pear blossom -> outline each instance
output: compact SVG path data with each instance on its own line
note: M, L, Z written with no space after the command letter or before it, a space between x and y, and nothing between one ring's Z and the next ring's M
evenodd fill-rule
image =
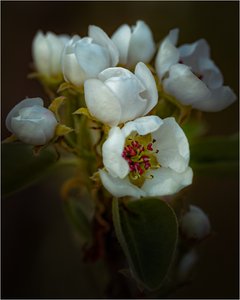
M150 62L155 52L156 48L153 38L152 32L146 23L140 20L136 24L136 25L131 27L125 23L117 29L112 36L112 40L116 45L119 51L120 55L119 60L120 64L126 65L128 66L132 66L136 65L139 61L146 63Z
M147 114L157 104L158 96L155 80L151 72L144 63L141 62L136 65L134 74L125 68L118 67L106 69L99 74L96 79L90 79L85 81L84 86L86 104L91 114L102 122L112 126L114 126Z
M165 91L177 98L183 105L190 105L194 108L203 111L212 112L216 112L224 109L233 103L236 99L236 95L229 86L224 86L222 73L210 57L210 47L205 39L201 39L191 44L185 44L177 48L176 45L177 44L179 29L175 29L170 31L168 36L164 39L159 48L157 55L155 64L157 73L163 85Z
M64 50L62 60L62 69L65 80L77 86L81 86L85 80L90 78L94 78L103 70L109 67L117 66L119 59L119 54L117 48L112 41L108 36L101 28L91 25L93 26L89 26L88 37L80 38L80 36L76 35L68 42Z
M17 138L25 143L33 145L41 145L45 144L53 138L55 133L55 129L57 125L57 121L53 113L49 110L43 107L43 100L40 98L28 98L23 100L14 107L8 114L6 120L6 126L8 130L14 134Z
M161 196L174 194L192 183L192 169L188 166L189 162L189 146L188 141L183 131L173 117L161 119L157 116L145 116L129 122L125 124L122 128L112 126L107 139L103 145L102 150L104 168L99 171L100 177L104 186L110 193L116 197L131 196L135 198L150 196Z
M196 206L192 205L190 205L189 211L183 216L181 221L180 226L181 231L186 238L191 239L200 240L204 238L210 234L211 228L210 222L208 217L203 211L203 210Z
M69 36L65 35L60 35L58 36L51 32L47 32L45 36L41 31L38 31L33 40L32 47L32 53L36 70L40 73L48 77L56 76L62 73L61 62L61 58L64 47L70 38Z

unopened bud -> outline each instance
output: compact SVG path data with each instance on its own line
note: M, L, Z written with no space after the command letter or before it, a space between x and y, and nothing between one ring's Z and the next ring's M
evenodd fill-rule
M201 240L210 234L211 226L208 218L206 214L199 208L191 205L189 210L183 217L181 221L180 226L181 231L186 238L190 239Z

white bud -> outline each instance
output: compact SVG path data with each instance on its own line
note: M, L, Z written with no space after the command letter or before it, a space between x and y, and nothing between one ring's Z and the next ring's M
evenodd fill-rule
M129 25L125 24L119 27L116 31L112 36L112 40L118 48L120 55L120 63L125 65L132 66L136 65L139 62L148 63L152 58L154 54L156 48L155 44L151 30L147 24L139 19L135 26L130 27Z
M47 143L51 139L52 139L55 133L55 129L57 124L57 121L53 113L49 110L43 107L43 100L40 98L29 98L22 101L15 106L9 113L6 119L6 126L8 130L14 134L17 138L25 143L35 145L42 145Z
M177 275L179 280L182 281L186 280L193 268L197 261L198 257L195 251L193 250L191 250L183 256L178 266L178 268Z
M77 86L81 86L85 80L91 78L95 78L102 71L107 68L117 65L119 58L119 54L117 48L112 41L102 29L96 26L89 26L89 36L82 38L76 35L68 42L64 49L62 59L62 70L65 80Z
M195 206L191 205L189 210L183 217L181 221L180 226L182 232L186 238L200 240L208 236L211 230L211 226L208 218L206 214L199 208Z
M32 53L36 70L40 73L44 75L49 77L61 74L61 58L64 47L67 42L71 38L66 35L62 35L58 36L51 32L47 32L45 36L40 30L35 36L33 40L32 47Z

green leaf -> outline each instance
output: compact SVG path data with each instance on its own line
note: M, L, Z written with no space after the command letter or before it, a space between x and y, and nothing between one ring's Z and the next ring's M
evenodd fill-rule
M178 228L176 216L171 208L162 200L153 198L144 198L146 199L135 201L130 201L126 206L120 205L117 199L113 199L113 218L116 234L126 256L128 261L131 273L137 281L139 285L144 287L151 291L159 288L167 274L173 260L178 236Z
M3 143L1 148L2 152L2 194L6 196L15 192L25 187L34 182L38 179L52 167L56 163L57 159L57 155L53 148L49 147L41 150L38 155L33 155L33 146L20 143Z
M190 150L191 160L190 164L194 170L199 174L218 175L224 175L237 174L238 170L239 152L239 144L238 135L236 134L231 136L209 137L202 138L194 141L190 146Z
M65 211L69 219L74 227L77 231L79 235L79 241L82 247L84 245L90 246L91 245L93 240L92 229L92 222L93 215L90 216L90 206L92 199L85 199L69 198L68 200L64 201L64 205ZM92 208L93 212L94 208Z

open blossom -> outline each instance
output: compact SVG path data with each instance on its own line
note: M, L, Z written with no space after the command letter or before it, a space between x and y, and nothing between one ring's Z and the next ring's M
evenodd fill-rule
M41 74L49 77L58 75L62 73L61 62L61 58L64 47L70 38L69 36L65 35L61 35L57 36L57 35L51 32L47 32L45 36L40 30L35 36L33 40L32 47L32 53L36 70Z
M90 79L85 82L84 87L86 104L91 114L102 122L110 125L111 126L115 126L119 124L147 114L157 103L158 96L156 84L152 74L145 64L140 62L137 65L135 69L135 74L124 68L118 67L106 69L99 74L97 79Z
M86 79L95 77L103 70L109 67L116 66L119 60L119 54L117 48L112 41L108 36L101 28L91 25L93 26L89 26L88 37L81 38L76 35L68 42L64 50L62 61L62 69L65 80L72 83L77 86L82 85Z
M17 138L25 143L35 145L41 145L45 144L54 137L55 130L57 123L57 121L53 113L49 110L43 107L43 100L40 98L27 98L16 105L9 113L6 119L6 126L8 130L14 134Z
M210 51L208 43L203 38L191 44L185 44L177 48L176 46L178 38L178 29L173 29L160 45L156 59L156 68L158 75L162 82L165 91L174 96L185 105L190 105L194 108L204 111L214 112L222 110L226 108L236 100L236 96L229 86L223 86L223 77L219 69L210 58Z
M144 21L138 20L135 26L130 27L129 25L125 24L119 27L116 31L112 36L112 40L116 45L119 51L120 55L119 62L124 65L133 66L140 62L148 63L152 58L154 54L156 47L154 42L152 33L150 29Z
M147 196L157 196L170 195L176 193L184 187L192 184L192 169L188 166L189 160L189 145L186 136L173 117L162 119L156 116L145 116L126 123L123 128L114 127L110 130L109 135L102 148L103 162L105 168L99 171L102 182L104 186L110 193L116 197L131 196L135 198Z

